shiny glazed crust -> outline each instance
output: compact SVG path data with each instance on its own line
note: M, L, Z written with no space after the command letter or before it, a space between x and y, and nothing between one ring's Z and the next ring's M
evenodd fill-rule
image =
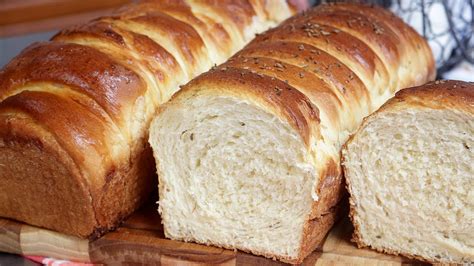
M10 218L34 225L85 238L95 238L117 226L120 221L136 209L156 186L156 180L151 149L147 143L148 125L158 106L169 99L179 86L217 63L221 63L248 42L257 33L280 22L296 11L295 7L283 1L250 0L220 1L153 0L127 5L108 16L60 31L49 42L35 43L24 50L0 71L0 216Z

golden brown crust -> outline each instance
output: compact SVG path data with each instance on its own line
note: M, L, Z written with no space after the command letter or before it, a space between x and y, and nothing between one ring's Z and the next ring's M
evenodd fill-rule
M255 71L263 71L275 68L273 64L265 64L261 58L272 58L277 60L284 66L289 65L293 66L291 71L284 68L277 69L277 74L282 75L289 75L295 77L290 84L296 82L300 85L295 85L317 105L323 107L329 118L333 122L335 127L340 127L341 123L341 115L347 106L351 106L351 111L356 111L364 108L363 103L369 101L370 95L367 88L362 82L356 74L340 61L327 53L317 48L298 42L287 41L277 41L269 43L252 43L234 57L229 62L233 60L237 57L243 56L255 65L260 68ZM280 80L288 80L292 78L282 78Z
M328 53L350 67L368 87L388 87L388 72L382 63L380 58L363 42L357 38L333 27L322 25L313 29L311 25L309 26L304 23L299 22L293 23L289 20L284 22L279 28L268 31L266 34L258 36L252 43L290 40L296 42L301 42L313 47L318 48ZM318 35L308 35L307 31L308 29L316 31ZM378 84L379 81L383 84Z
M64 29L55 35L52 39L57 40L64 38L65 40L68 37L77 35L89 37L90 36L103 39L110 42L123 47L127 47L124 38L115 30L111 24L104 21L99 20L95 20L85 24L79 25Z
M307 96L309 100L319 106L323 106L325 110L328 110L328 114L337 124L340 120L336 110L341 107L341 103L330 87L323 81L308 71L303 71L298 67L275 59L263 57L254 57L250 59L246 57L236 57L228 61L223 67L233 67L257 72L261 75L268 76L283 81L293 87L300 91ZM252 60L253 64L248 64L248 60ZM309 83L313 86L308 86ZM301 78L302 74L304 78Z
M114 165L112 157L108 154L112 143L108 142L108 137L105 133L112 131L101 119L95 116L82 106L70 99L46 92L36 92L26 91L8 98L0 104L0 111L17 112L25 113L56 137L58 143L71 157L75 164L83 164L88 168L80 169L86 173L95 173L97 175L85 176L90 183L96 183L100 184L101 180L95 178L106 174L106 169ZM68 110L68 112L63 112L63 110Z
M99 176L86 177L81 171L81 166L85 164L70 157L70 153L63 149L64 145L56 140L64 141L64 137L58 137L37 126L38 121L33 118L38 117L38 113L31 116L15 108L10 108L12 101L20 102L20 106L31 105L27 102L23 103L24 98L17 99L19 95L6 100L6 104L2 103L0 121L1 130L0 153L2 180L0 187L2 203L0 209L2 216L15 219L38 226L67 233L86 238L94 239L116 226L143 202L154 187L157 177L153 174L154 164L150 149L147 145L137 155L141 158L133 158L133 164L127 169L119 169L111 168L105 178L105 183L101 190L96 190L102 180L94 179ZM86 119L75 114L75 118Z
M474 83L461 81L449 80L439 80L437 81L428 83L424 85L405 89L400 91L395 95L394 99L387 103L384 109L394 105L405 104L420 106L436 109L452 109L469 113L474 114Z
M174 77L182 75L182 71L178 64L176 60L168 51L145 35L133 32L122 30L122 34L124 34L129 40L130 45L132 45L136 52L141 55L142 59L147 62L147 65L152 71L158 81L164 84L168 84L170 79L171 81Z
M127 65L131 68L137 69L141 61L151 73L156 76L159 81L164 82L169 79L168 75L171 70L174 73L181 71L174 57L162 47L144 35L116 27L110 18L102 18L102 20L95 20L83 25L80 25L66 29L58 33L52 38L54 41L75 42L82 43L80 42L95 41L101 44L109 44L105 46L110 50L109 55L118 56L114 59L121 59L123 65ZM136 53L144 56L140 62L129 54Z
M303 231L303 239L301 248L300 253L297 260L290 261L290 263L295 264L302 263L304 259L311 253L318 248L323 241L325 237L334 224L342 217L347 216L347 207L346 203L347 197L346 192L341 189L338 193L336 197L338 201L323 213L321 213L318 217L308 220ZM333 216L331 223L326 226L322 225L319 221L327 216L328 214Z
M87 182L81 175L78 168L74 162L62 148L53 136L37 125L34 120L24 115L19 116L17 112L7 113L3 112L0 116L0 161L0 171L2 178L0 185L0 212L2 216L19 220L42 227L65 232L85 237L94 230L96 223L94 212ZM49 189L56 186L58 189ZM64 179L64 175L70 178Z
M406 79L407 83L404 87L410 86L409 84L413 83L417 85L422 85L425 78L429 80L434 80L436 76L436 66L434 61L434 57L427 42L420 42L418 33L412 28L406 24L396 15L383 8L381 8L375 5L361 5L357 8L354 8L353 4L347 3L338 3L336 4L329 4L321 6L321 10L342 10L359 14L366 17L370 17L385 25L390 28L403 45L398 47L405 53L411 54L411 51L417 51L418 53L419 60L409 60L407 64L417 68L421 72L411 79L407 77Z
M195 66L197 63L197 58L201 57L204 45L203 41L200 36L192 26L160 12L155 12L153 13L137 17L130 19L132 21L161 29L163 35L171 37L174 43L178 44L178 48L184 56L187 63L191 66Z
M146 143L149 122L158 105L168 100L181 84L230 56L264 26L274 23L274 17L260 17L260 22L254 25L256 14L266 14L269 8L289 9L287 4L276 2L265 5L254 5L248 0L229 1L153 0L130 4L112 15L66 29L54 36L51 41L31 45L0 71L0 176L5 177L6 182L0 182L0 215L35 225L82 237L95 238L115 227L144 201L156 184L151 149ZM35 174L29 165L35 165Z
M214 12L218 14L222 14L233 22L232 24L235 25L239 29L243 29L247 25L251 24L252 16L253 18L256 14L249 0L238 1L228 0L222 0L218 1L212 0L201 0L200 2L210 7Z
M229 89L228 93L244 95L252 95L270 108L274 109L287 119L291 125L295 127L301 135L304 141L309 145L309 138L315 125L319 123L319 111L304 94L284 81L252 71L248 69L242 69L231 67L227 67L225 64L221 66L203 74L189 83L185 85L181 91L176 94L177 98L185 88L191 88L186 91L192 93L194 88L198 88L205 87L207 82L211 82L212 86L220 87L223 91Z
M377 20L372 17L356 13L356 12L348 10L343 10L335 8L331 9L327 8L328 9L314 9L304 14L304 16L296 17L296 20L302 20L306 23L313 23L321 25L329 25L335 27L339 30L352 34L374 49L381 59L383 57L383 62L388 69L396 69L396 65L400 63L400 57L402 56L399 50L402 46L397 38L395 32L389 27L381 21Z
M150 146L144 142L131 159L131 163L121 169L119 168L111 169L105 178L106 182L101 191L94 196L94 206L96 214L96 218L99 225L96 227L94 232L87 237L90 239L94 239L99 237L110 230L115 228L134 211L140 207L148 198L151 192L155 190L157 186L157 177L155 173L155 165L153 155Z
M86 95L98 103L112 118L118 124L123 124L123 118L128 116L124 114L124 109L133 104L140 95L144 94L145 87L141 78L133 71L117 63L107 55L100 52L95 49L80 45L55 42L45 42L31 45L5 67L2 71L0 77L0 99L2 100L15 93L15 90L26 84L39 81L44 82L50 82L65 85L78 92Z
M399 46L402 46L398 40L396 35L390 28L369 16L365 16L344 10L314 9L300 16L296 16L292 19L288 20L287 23L304 23L306 26L305 31L309 36L313 37L320 34L319 38L325 35L330 36L342 32L355 37L371 48L371 50L381 59L381 63L386 70L389 78L391 88L394 89L398 87L398 67L402 62L403 59L402 54L399 50ZM330 26L329 30L336 27L338 32L329 31L323 26Z
M195 30L199 32L205 43L205 44L210 46L209 49L218 49L222 51L230 52L231 44L232 40L227 32L221 24L213 22L210 20L203 21L203 18L200 19L197 15L193 13L190 6L183 0L177 1L166 1L162 2L154 1L147 1L140 5L133 5L134 9L138 9L137 12L143 13L151 9L156 11L158 7L160 12L166 14L176 19L193 26ZM126 8L127 15L134 11L129 8Z
M325 213L329 209L338 204L343 196L344 190L344 178L342 173L342 169L339 163L331 159L326 165L322 174L323 179L322 179L317 188L317 192L319 197L318 204L313 204L313 207L309 216L310 220L314 219Z
M314 76L322 81L316 86L331 86L334 94L342 101L350 101L356 99L362 99L370 97L367 89L357 75L348 67L334 57L320 49L309 45L291 40L283 40L281 41L274 41L270 43L251 42L246 48L238 53L237 56L254 57L265 57L278 59L293 65L300 67L300 71L305 73L302 77L298 74L303 81L308 77Z

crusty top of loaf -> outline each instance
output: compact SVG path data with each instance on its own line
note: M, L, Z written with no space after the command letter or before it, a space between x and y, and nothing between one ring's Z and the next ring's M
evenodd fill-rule
M324 4L288 19L278 27L258 36L242 50L224 64L190 82L176 96L176 101L172 100L170 104L192 96L197 91L201 93L213 93L226 91L246 100L254 102L283 117L298 131L305 142L310 144L321 136L326 140L335 141L337 146L341 146L350 131L355 129L362 118L377 109L397 91L406 86L420 85L435 77L435 67L432 53L426 41L411 28L394 15L380 7L350 4ZM317 114L324 113L330 123L324 125L327 135L323 136L321 132L321 119L315 119L312 113ZM250 76L260 77L268 85L255 90L250 81ZM246 85L237 90L225 85L226 80ZM281 93L286 87L298 90L302 95ZM287 83L281 88L275 84L275 80ZM313 104L310 110L302 101Z
M431 82L421 86L409 88L399 91L393 99L386 104L388 105L402 103L407 103L437 109L444 109L448 108L462 110L474 114L474 83L472 82L459 81L455 80L436 80L438 81Z
M240 97L249 97L270 108L274 108L275 112L280 113L289 120L291 124L302 132L302 136L304 140L309 142L309 132L311 132L310 126L319 123L319 117L318 110L304 94L291 85L286 82L254 71L250 69L231 67L229 62L219 67L213 69L202 75L206 78L199 78L192 81L185 86L197 87L207 87L218 88L227 93ZM199 91L198 93L208 93L205 91ZM279 106L282 108L275 108L275 106ZM194 96L197 94L190 94Z
M33 82L50 82L67 86L90 97L102 107L117 123L121 124L123 117L127 117L122 112L129 111L122 107L124 103L133 101L145 92L146 88L141 77L129 67L120 64L108 55L90 47L70 43L54 42L44 42L31 45L26 49L3 69L0 81L1 95L3 99L12 97L21 92L21 86Z

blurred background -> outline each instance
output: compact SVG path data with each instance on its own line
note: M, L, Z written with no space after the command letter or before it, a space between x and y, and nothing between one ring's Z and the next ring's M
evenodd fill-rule
M474 0L345 0L353 2L363 2L381 5L393 11L428 39L436 58L439 78L459 79L463 80L474 81L474 39L472 38L474 26L473 13ZM99 16L110 14L115 8L133 0L0 0L0 67L2 67L23 49L34 41L47 40L62 28L89 20ZM323 2L342 2L329 0L289 0L302 3L308 1L311 5L317 5Z
M132 0L0 0L0 67L2 67L23 49L34 41L49 40L59 29L93 19L100 16L109 14L116 8Z
M361 2L369 4L376 4L384 7L395 13L427 39L433 51L436 61L438 72L438 78L465 80L466 81L474 81L474 40L473 36L474 26L474 0L346 0L346 2ZM322 2L345 2L340 0L321 0L311 2L318 5Z

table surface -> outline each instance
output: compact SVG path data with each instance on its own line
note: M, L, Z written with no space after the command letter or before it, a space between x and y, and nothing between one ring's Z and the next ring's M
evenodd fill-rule
M108 233L94 241L90 241L31 226L10 220L0 218L0 250L17 254L38 255L76 261L117 264L129 263L134 265L154 262L169 265L207 265L211 264L230 265L256 265L260 266L283 265L282 263L251 254L191 243L186 243L165 238L159 214L156 210L156 199L152 198L144 206L131 215L123 224L114 231ZM307 257L302 265L362 265L366 266L391 265L421 265L421 262L398 256L387 255L367 249L358 249L355 244L350 241L353 230L350 220L346 217L337 223L314 252ZM25 265L21 257L5 256L0 257L0 265Z

